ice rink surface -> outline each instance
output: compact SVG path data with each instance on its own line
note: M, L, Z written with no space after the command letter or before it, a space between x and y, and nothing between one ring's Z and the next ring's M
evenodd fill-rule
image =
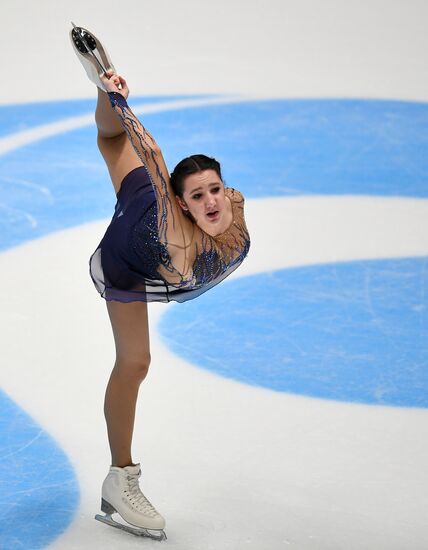
M425 1L313 1L126 2L78 2L15 2L2 9L3 91L0 95L0 255L2 355L0 373L0 549L119 549L163 546L177 550L427 550L428 438L428 78L426 22L428 11ZM249 257L229 279L205 295L186 304L149 304L152 368L140 391L133 456L142 463L142 489L166 518L168 540L160 544L111 529L92 520L99 511L101 485L110 462L102 408L106 382L114 362L114 344L104 301L97 294L88 275L88 261L113 215L115 196L95 141L95 91L73 53L68 36L71 21L90 29L106 43L116 67L131 87L130 105L160 142L170 171L183 156L201 151L221 160L227 185L243 191L252 243Z

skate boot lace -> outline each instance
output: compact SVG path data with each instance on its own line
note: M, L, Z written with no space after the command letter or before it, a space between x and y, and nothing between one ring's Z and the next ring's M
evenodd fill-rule
M134 475L127 475L128 489L124 491L130 499L131 504L134 506L145 515L150 517L154 517L159 515L157 511L154 507L144 495L141 491L139 485L139 473Z

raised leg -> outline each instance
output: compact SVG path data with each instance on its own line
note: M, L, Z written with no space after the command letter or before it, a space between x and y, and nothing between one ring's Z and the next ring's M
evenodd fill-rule
M100 137L104 137L109 138L117 136L124 133L124 129L119 118L111 106L109 98L107 93L97 88L98 92L98 97L95 115L95 119Z
M97 141L98 147L105 161L116 193L120 190L121 184L125 176L131 171L142 164L124 130L119 117L112 107L107 93L97 88L98 92L98 98L95 116L98 132Z

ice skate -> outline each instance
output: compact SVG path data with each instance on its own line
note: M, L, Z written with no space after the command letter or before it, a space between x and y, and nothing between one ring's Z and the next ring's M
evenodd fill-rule
M70 32L70 37L75 53L82 64L90 80L101 89L106 91L104 86L100 77L109 72L117 73L108 54L108 53L96 36L91 33L82 27L78 27L72 23L73 28Z
M138 536L148 537L160 541L167 538L164 531L165 521L140 490L138 481L141 474L140 465L135 465L122 468L112 466L102 486L102 495L101 508L105 515L96 515L94 519ZM115 512L127 523L121 522L111 518Z

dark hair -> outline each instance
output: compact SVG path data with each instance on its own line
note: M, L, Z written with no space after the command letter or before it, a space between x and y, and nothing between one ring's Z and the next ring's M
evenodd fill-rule
M222 179L220 163L215 159L202 154L196 154L185 158L177 164L170 176L170 183L175 194L181 198L183 197L184 187L183 183L185 178L189 175L210 169L214 170L222 181Z

